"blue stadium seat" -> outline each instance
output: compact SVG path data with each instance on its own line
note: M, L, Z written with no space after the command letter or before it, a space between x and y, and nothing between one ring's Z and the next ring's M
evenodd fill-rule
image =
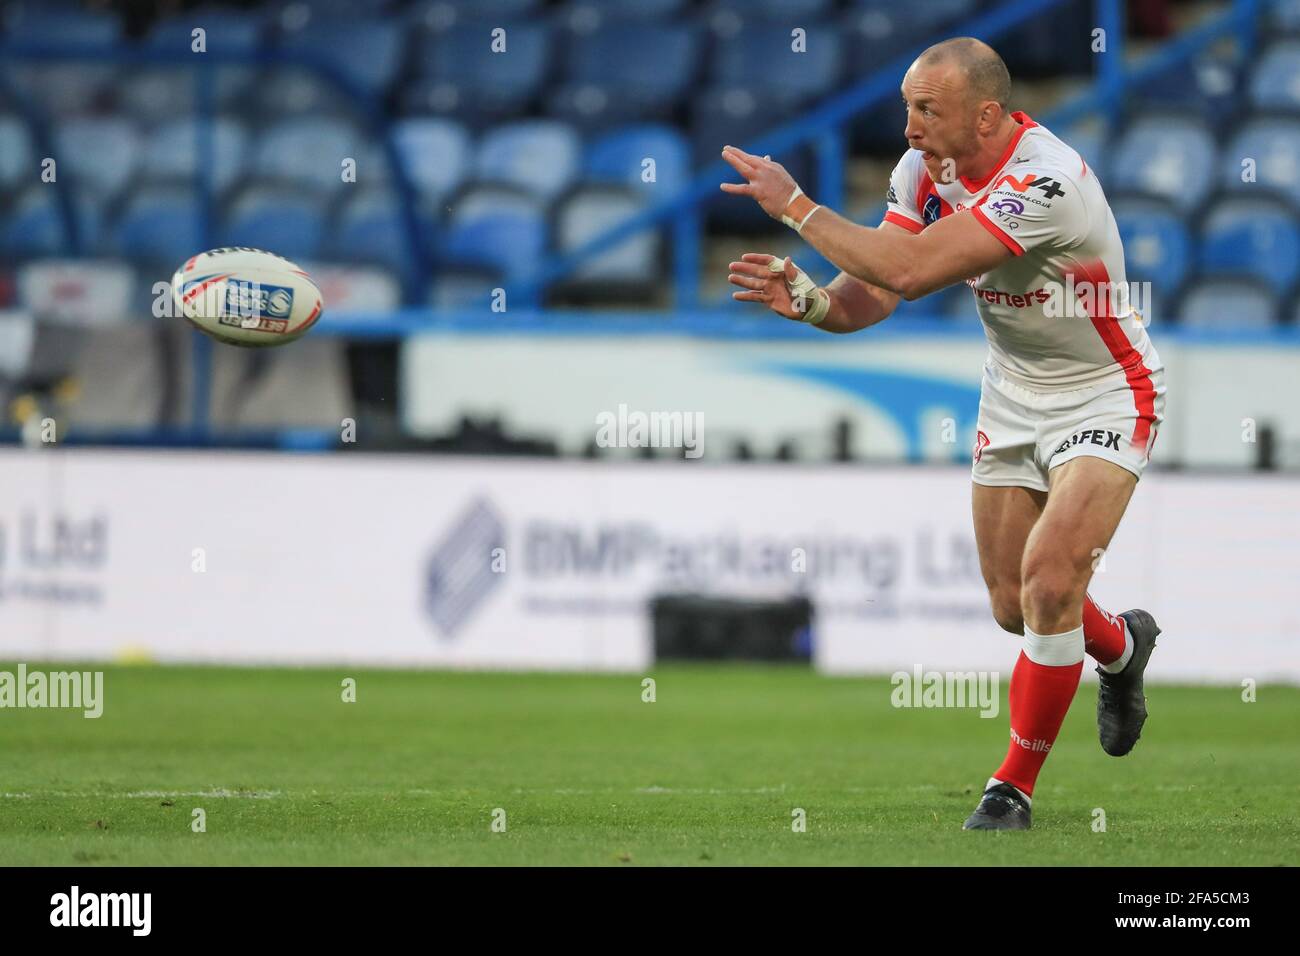
M1242 127L1225 148L1220 158L1220 182L1227 189L1248 194L1259 191L1268 191L1289 197L1292 203L1300 207L1300 120L1271 117L1251 120ZM1242 181L1247 172L1253 181Z
M1225 273L1254 278L1280 295L1292 288L1300 274L1300 233L1290 212L1265 199L1229 198L1216 203L1206 214L1201 230L1201 265L1208 274Z
M21 44L40 44L63 43L75 45L84 49L107 49L117 44L122 35L122 23L115 14L107 12L95 12L68 5L29 3L13 3L5 10L4 27L8 40Z
M13 192L34 181L39 173L32 136L25 122L16 115L0 115L0 191Z
M7 68L13 94L33 104L41 113L52 118L73 117L103 112L111 106L112 92L120 82L123 74L113 65L100 62L53 61L48 63L33 61L19 61Z
M1150 282L1156 291L1167 299L1175 294L1187 277L1194 261L1194 245L1184 220L1172 207L1158 201L1121 198L1113 199L1111 204L1124 248L1127 279L1131 282Z
M442 310L490 310L495 289L501 287L501 279L497 274L487 271L459 270L445 270L436 275L430 289L429 306Z
M629 185L660 197L670 196L689 183L691 172L690 145L676 129L670 126L646 124L621 128L608 133L591 143L586 150L583 173L585 179L592 182ZM648 183L644 177L646 159L654 159L654 180Z
M545 200L552 199L572 182L578 173L581 154L581 140L571 127L558 121L532 120L499 126L486 133L479 146L475 159L476 178L482 182L518 186Z
M637 20L647 23L672 19L683 13L688 0L573 0L564 5L561 15L568 29L577 33L590 33L607 22Z
M484 18L516 17L533 12L543 5L544 0L424 0L415 5L410 14L411 23L426 29L444 29L465 19Z
M587 126L607 126L613 123L647 119L668 119L676 105L685 99L699 75L703 40L702 32L694 22L656 23L610 22L586 35L566 37L565 80L548 99L547 112Z
M253 102L243 108L254 107L260 114L272 120L303 116L321 118L349 118L357 102L341 90L330 78L306 66L280 65L265 71L258 77Z
M325 229L325 218L321 202L310 194L291 194L280 188L255 188L246 191L232 204L221 234L221 244L267 249L292 259L299 260L316 258L322 246Z
M1108 167L1105 162L1109 155L1106 136L1097 124L1084 122L1077 124L1063 131L1053 131L1068 145L1077 151L1095 176L1105 184L1108 171Z
M1239 68L1234 58L1216 55L1203 55L1191 61L1182 61L1145 81L1131 92L1139 111L1146 109L1181 109L1196 112L1220 130L1232 122L1240 115L1241 85Z
M1273 0L1266 24L1267 35L1300 35L1300 0Z
M763 90L765 97L780 108L796 107L829 93L836 85L842 73L841 36L832 23L807 23L796 27L803 30L803 53L792 49L796 41L790 26L746 26L719 38L711 69L713 83L719 87L738 87Z
M5 217L0 223L0 255L18 258L71 255L73 251L71 239L65 232L59 203L61 197L50 184L40 184L29 188L11 204ZM82 253L93 254L99 250L102 233L102 204L84 195L73 196L73 215L80 237Z
M192 32L196 27L205 30L204 41L207 50L228 53L252 53L265 43L266 25L264 14L221 7L205 7L160 19L151 26L143 41L149 47L174 51L191 51L194 40Z
M261 177L333 194L343 186L343 161L349 158L356 161L358 182L366 182L365 177L388 176L387 160L371 136L342 119L301 117L284 120L264 131L257 140L252 170Z
M1252 73L1249 89L1250 104L1257 111L1300 111L1300 40L1287 40L1273 44L1260 55Z
M443 237L441 253L444 260L455 266L493 269L507 276L527 275L536 267L546 247L547 227L542 202L519 191L497 187L481 187L464 194L455 206Z
M481 123L521 113L539 95L546 82L550 58L550 27L545 22L509 21L490 19L464 20L417 41L413 66L417 77L405 86L401 101L407 113L429 113L454 116L468 123ZM493 51L493 30L504 29L505 51Z
M61 174L65 174L94 201L111 202L133 177L142 157L142 145L135 125L124 118L73 118L57 125L54 130L55 157Z
M116 104L118 109L145 128L196 112L194 70L170 67L137 67L123 77L116 90Z
M171 263L176 267L195 251L205 247L200 211L196 193L192 190L173 187L145 187L130 197L112 230L114 252L127 258L154 263Z
M431 209L444 206L448 197L466 181L472 168L472 148L470 138L464 127L454 121L429 117L415 117L397 121L393 126L392 132L395 148L403 159L407 172L425 204Z
M352 11L346 17L313 15L300 29L282 32L279 43L281 48L290 52L313 55L320 58L369 95L380 95L390 87L400 66L403 50L400 26L396 19L367 19Z
M646 198L624 187L594 186L578 190L566 198L556 213L556 243L561 253L572 251L645 209L647 204ZM661 243L654 229L647 229L587 260L571 278L575 280L639 284L648 286L658 281Z
M1236 279L1208 279L1198 281L1191 286L1183 297L1178 310L1178 323L1190 328L1218 330L1243 330L1266 329L1276 325L1279 311L1277 299L1269 290L1252 281Z
M198 129L200 121L192 118L179 118L155 128L147 138L144 152L143 175L153 181L183 182L197 186L199 138ZM202 164L216 191L221 192L233 185L243 174L248 162L248 135L241 123L232 117L219 117L213 121L210 133L211 157Z
M358 192L346 199L337 215L327 254L342 261L361 261L385 266L400 274L405 274L414 263L417 251L409 241L401 204L393 191L385 189L372 189Z
M1169 114L1146 116L1138 119L1121 134L1116 143L1110 168L1110 187L1119 190L1143 192L1166 199L1182 211L1190 213L1200 205L1213 185L1216 148L1213 136L1204 121L1190 116Z

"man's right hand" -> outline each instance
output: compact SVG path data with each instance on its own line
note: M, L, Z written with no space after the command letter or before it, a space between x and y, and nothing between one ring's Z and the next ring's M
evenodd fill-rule
M802 308L797 308L790 286L797 280L799 272L789 257L779 261L773 255L748 253L742 256L741 261L729 263L730 274L727 281L745 291L733 291L732 296L735 300L760 302L766 304L773 311L789 319L803 321L804 310L812 306L812 302L802 302ZM775 260L781 262L783 268L779 271L773 271L770 264Z

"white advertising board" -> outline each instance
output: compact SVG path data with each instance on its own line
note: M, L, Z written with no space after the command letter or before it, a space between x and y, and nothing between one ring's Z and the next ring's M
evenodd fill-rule
M68 449L0 452L0 659L109 659L125 652L144 652L163 661L617 670L643 672L654 663L646 602L657 593L689 590L755 597L807 592L815 603L814 663L827 673L889 673L899 669L1008 669L1019 644L991 621L969 522L969 478L964 468L765 465L711 465L699 462L608 463L397 456L299 456L182 452L112 452ZM1293 597L1300 570L1300 482L1278 477L1202 477L1160 474L1145 479L1091 589L1109 610L1147 606L1165 628L1152 679L1237 683L1246 678L1300 682L1300 611Z

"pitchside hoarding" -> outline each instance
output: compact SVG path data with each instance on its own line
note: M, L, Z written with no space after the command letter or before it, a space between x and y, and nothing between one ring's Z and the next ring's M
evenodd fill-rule
M1019 643L993 624L982 588L970 525L968 476L965 468L621 463L394 457L111 452L48 449L0 452L0 660L109 659L126 654L166 661L616 670L643 673L652 666L647 600L656 593L685 590L761 597L805 592L816 602L815 665L830 673L1009 668ZM1300 681L1300 614L1292 594L1300 573L1300 485L1291 479L1251 476L1213 478L1160 474L1148 476L1093 582L1093 595L1114 611L1140 604L1153 610L1166 632L1152 678L1239 683L1242 679Z

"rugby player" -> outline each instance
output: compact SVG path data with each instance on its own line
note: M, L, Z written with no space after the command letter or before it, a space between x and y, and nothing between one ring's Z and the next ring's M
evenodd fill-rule
M734 299L763 303L781 315L835 333L857 332L887 318L902 298L910 301L962 281L969 284L988 339L972 464L972 508L980 563L996 623L1024 640L1010 680L1010 742L1006 757L992 775L965 829L1028 829L1034 786L1078 687L1085 655L1095 658L1100 679L1097 718L1101 746L1118 757L1133 749L1147 716L1143 679L1159 630L1150 614L1138 608L1112 616L1086 593L1098 557L1107 548L1146 465L1164 413L1163 366L1128 298L1121 238L1101 185L1078 153L1024 113L1009 111L1010 77L1002 58L983 42L966 36L931 46L911 65L902 82L908 149L892 173L885 219L878 227L859 226L808 198L779 163L727 145L721 155L746 181L721 184L724 192L752 198L843 271L821 289L789 259L749 253L729 265Z

